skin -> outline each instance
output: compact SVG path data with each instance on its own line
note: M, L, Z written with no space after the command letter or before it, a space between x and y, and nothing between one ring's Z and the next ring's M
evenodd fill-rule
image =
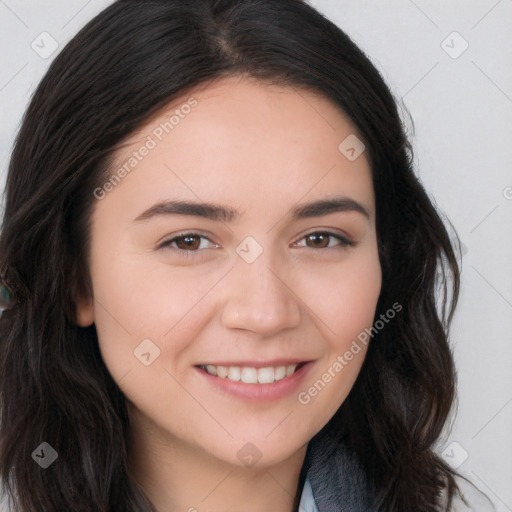
M78 322L80 326L96 325L101 353L107 367L128 400L132 422L129 444L130 470L159 511L260 512L291 512L308 441L328 422L349 393L364 360L365 346L306 406L298 402L297 394L311 387L350 346L359 333L372 324L382 282L375 226L375 202L370 167L365 154L351 162L337 149L341 141L357 131L346 115L330 100L308 91L265 84L246 77L224 77L177 98L149 121L115 153L119 167L173 111L193 96L199 104L125 177L94 206L89 261L94 296L78 303ZM194 365L221 360L268 360L283 357L315 361L300 388L277 401L252 403L218 392L200 375ZM157 215L141 222L133 219L158 202L172 199L192 200L225 205L240 210L240 219L230 222L173 214ZM295 206L341 194L363 205L370 217L355 211L333 212L323 216L291 221L288 214ZM235 250L246 236L252 236L264 250L252 263L245 262ZM160 348L160 355L147 367L134 356L134 350L146 338ZM249 441L262 455L255 465L248 467L236 454ZM182 239L160 249L158 244L181 234L185 230L200 231L190 250ZM348 237L356 245L346 246L334 237L306 237L320 230Z

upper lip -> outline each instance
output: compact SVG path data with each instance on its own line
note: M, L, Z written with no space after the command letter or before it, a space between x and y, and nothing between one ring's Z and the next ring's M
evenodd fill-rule
M205 362L196 366L204 366L208 365L217 366L233 367L237 366L242 367L252 367L257 368L272 367L287 366L295 364L305 363L309 362L306 360L287 358L281 358L283 359L278 359L263 361L259 360L245 361L227 361Z

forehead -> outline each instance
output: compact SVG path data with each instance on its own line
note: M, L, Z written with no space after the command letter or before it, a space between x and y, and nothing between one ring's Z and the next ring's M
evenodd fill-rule
M354 194L373 211L373 190L370 168L364 152L355 159L349 159L344 151L344 141L360 136L347 115L332 101L318 93L291 86L278 86L239 76L230 76L200 85L174 100L154 115L135 133L128 137L114 154L115 159L110 171L112 175L124 167L123 177L108 197L128 195L142 204L152 199L179 196L212 201L222 200L241 207L283 202L284 195L295 201L306 195L310 200L327 193Z

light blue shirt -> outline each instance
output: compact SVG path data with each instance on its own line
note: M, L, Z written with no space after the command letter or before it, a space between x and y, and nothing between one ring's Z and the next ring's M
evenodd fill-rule
M299 512L319 512L314 499L312 491L311 485L308 479L306 477L303 489L299 506Z

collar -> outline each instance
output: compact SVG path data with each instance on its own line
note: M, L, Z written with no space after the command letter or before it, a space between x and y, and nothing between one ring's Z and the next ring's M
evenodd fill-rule
M372 502L373 495L364 473L354 454L340 438L339 434L330 422L309 441L304 463L304 471L306 471L306 479L301 500L305 502L303 509L299 508L299 512L375 512ZM308 484L312 488L308 490ZM313 504L310 503L313 496Z
M310 482L307 478L304 483L304 486L302 491L301 498L298 508L298 512L319 512L313 495L311 486Z

